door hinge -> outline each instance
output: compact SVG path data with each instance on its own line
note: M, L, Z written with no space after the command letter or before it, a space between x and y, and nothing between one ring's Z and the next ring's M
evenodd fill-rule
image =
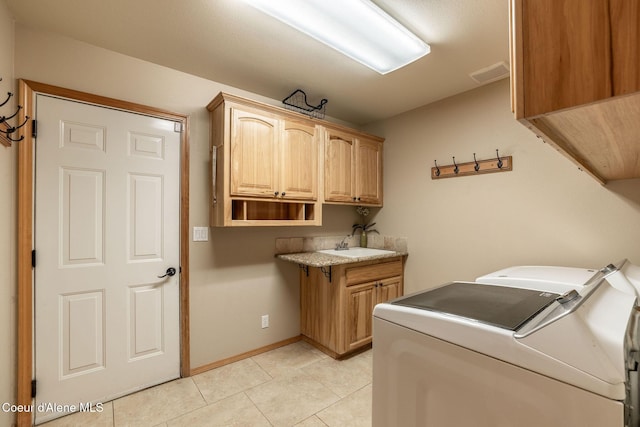
M35 138L37 137L37 122L34 118L32 121L32 137Z
M181 133L182 131L182 123L180 122L174 122L174 132Z
M31 259L32 264L32 268L35 268L36 264L36 250L32 250Z
M36 396L37 386L37 382L34 378L31 382L31 398L35 398Z

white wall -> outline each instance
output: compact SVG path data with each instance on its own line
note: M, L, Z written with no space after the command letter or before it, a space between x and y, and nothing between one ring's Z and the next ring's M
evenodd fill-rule
M211 229L209 242L190 242L190 277L191 367L195 368L299 335L299 311L298 266L274 260L275 237L341 235L350 232L355 216L355 209L341 206L325 206L323 227L292 227L237 229ZM274 104L280 103L244 91L52 34L38 31L16 25L16 77L134 102L190 115L190 226L208 226L208 176L209 124L206 106L220 90ZM263 314L270 314L270 327L262 330L260 319Z
M16 149L15 144L10 149L0 144L0 403L15 403L15 382L16 358L16 256ZM5 101L7 92L15 93L14 76L14 23L4 1L0 1L0 75L3 79L0 83L0 102ZM0 108L0 116L8 116L14 114L16 105L13 97L11 102ZM0 410L0 425L9 426L13 423L14 415Z
M406 290L410 292L438 285L453 280L471 280L479 275L512 265L534 264L598 267L627 258L640 265L640 180L621 181L602 186L574 166L571 162L516 121L510 111L509 81L503 80L369 126L367 130L385 137L385 206L375 219L386 234L408 236L409 255L406 268ZM513 172L432 180L429 173L436 159L440 165L452 164L452 156L459 163L472 161L474 152L479 160L493 157L497 148L501 155L513 155Z

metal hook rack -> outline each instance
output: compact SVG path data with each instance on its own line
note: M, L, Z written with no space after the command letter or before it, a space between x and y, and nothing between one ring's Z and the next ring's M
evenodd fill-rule
M14 114L8 116L4 115L0 116L0 143L10 148L12 142L18 142L23 140L25 136L21 136L18 138L14 138L13 135L16 131L26 125L29 119L28 115L24 117L24 121L20 124L15 126L11 126L8 121L16 117L20 112L22 106L18 105L16 110ZM6 105L10 100L14 94L11 92L7 92L7 96L5 100L1 104L0 102L0 107ZM2 79L0 76L0 82Z
M437 179L481 174L511 171L513 168L513 161L512 156L501 157L497 148L496 150L496 157L491 159L481 160L477 160L476 153L473 153L473 161L462 163L457 163L454 155L453 160L453 164L440 167L434 159L434 167L431 168L431 179Z

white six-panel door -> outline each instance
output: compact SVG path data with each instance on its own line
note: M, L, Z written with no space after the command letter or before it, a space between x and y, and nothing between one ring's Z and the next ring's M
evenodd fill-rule
M75 405L107 401L139 389L179 377L179 196L180 134L175 131L173 121L37 94L36 98L35 233L36 264L35 271L35 374L37 382L36 402ZM54 410L35 414L37 424L64 414ZM177 270L177 274L160 278L171 266Z

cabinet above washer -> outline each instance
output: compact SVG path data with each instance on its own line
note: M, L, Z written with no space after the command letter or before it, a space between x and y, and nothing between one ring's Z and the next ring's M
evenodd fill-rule
M510 4L512 109L517 119L546 142L553 146L599 182L640 177L640 144L638 144L640 103L640 6L637 1L619 0L511 0Z

